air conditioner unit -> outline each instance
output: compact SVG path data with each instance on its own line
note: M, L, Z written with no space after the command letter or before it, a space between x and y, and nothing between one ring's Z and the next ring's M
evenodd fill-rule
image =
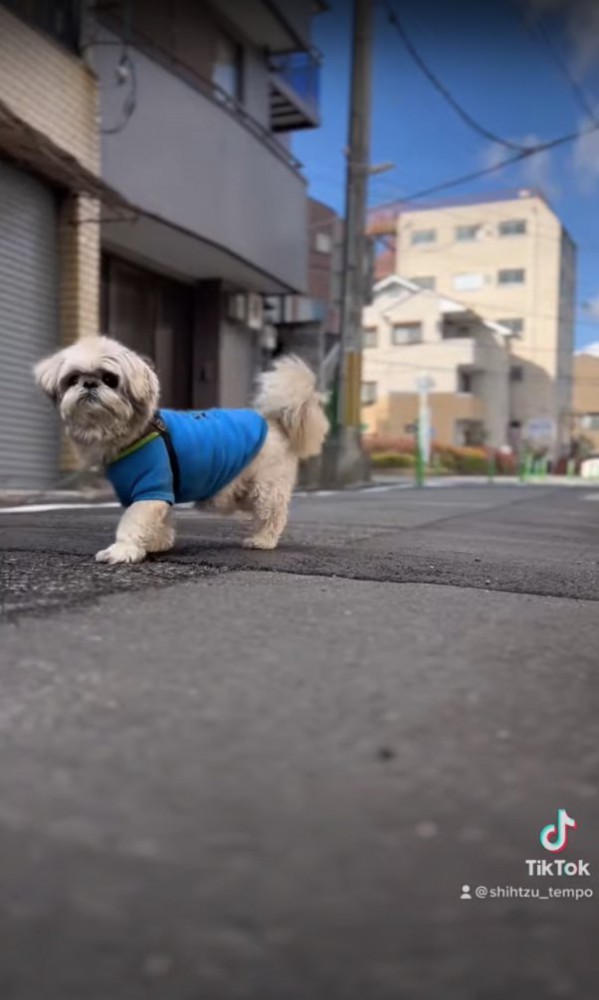
M241 293L227 295L227 306L226 310L227 318L233 321L241 323L246 322L247 316L247 299L245 295Z
M247 297L247 325L254 330L261 330L264 320L264 313L263 300L261 295L256 293L249 293Z
M265 296L263 301L264 315L264 322L276 325L283 323L283 315L284 297L279 295Z

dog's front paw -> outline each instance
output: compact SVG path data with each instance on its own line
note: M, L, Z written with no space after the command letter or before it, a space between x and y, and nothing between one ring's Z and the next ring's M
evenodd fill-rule
M113 564L124 563L136 563L142 561L146 556L145 550L134 543L130 542L116 542L107 548L98 552L95 557L97 562Z
M256 550L272 550L276 548L279 539L273 539L272 537L256 535L245 539L242 544L244 548Z

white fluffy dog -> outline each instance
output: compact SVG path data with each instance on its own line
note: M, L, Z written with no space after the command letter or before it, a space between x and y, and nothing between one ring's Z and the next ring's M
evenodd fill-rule
M220 513L247 512L254 516L254 534L243 543L249 548L274 549L285 527L299 460L319 454L329 427L312 371L298 358L288 356L277 361L273 369L261 375L253 410L158 411L159 382L149 363L113 339L100 336L83 339L35 365L35 380L57 405L65 427L85 465L102 465L126 509L118 525L114 544L96 554L97 561L111 563L140 562L150 552L168 551L174 544L172 504L191 500L205 502Z

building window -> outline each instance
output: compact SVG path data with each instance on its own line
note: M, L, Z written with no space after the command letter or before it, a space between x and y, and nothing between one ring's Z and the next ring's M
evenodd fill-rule
M512 365L510 369L510 381L516 383L522 382L524 378L524 373L522 365Z
M515 284L523 284L525 281L525 269L503 269L498 271L498 284L502 285Z
M435 229L420 229L418 230L414 230L411 235L411 241L412 245L432 244L432 243L436 242L436 238L437 234Z
M376 327L370 328L363 328L362 341L363 348L373 348L377 347L378 341L378 332Z
M484 281L484 277L482 273L464 273L462 274L454 275L452 284L454 289L460 291L470 291L477 290L483 287Z
M317 232L315 238L315 250L320 253L325 254L330 254L332 249L332 239L329 233L323 232Z
M408 279L413 283L419 286L420 288L428 290L435 290L436 286L436 278L433 276L419 276Z
M477 240L480 229L480 225L461 225L455 227L455 239L459 242L468 242Z
M521 235L526 234L527 230L527 224L526 220L520 219L514 219L512 220L506 220L499 223L498 230L499 236L504 237L504 236Z
M422 342L422 325L419 323L407 323L405 324L393 324L391 332L391 341L394 346L403 346Z
M458 369L458 393L463 394L471 394L473 385L473 375L471 371L464 369Z
M595 431L599 430L599 414L595 413L590 414L585 414L581 419L581 426L583 430L588 430Z
M361 403L365 406L375 404L377 397L377 382L367 381L362 383L361 388Z
M524 329L524 319L519 317L517 318L506 318L497 320L498 323L503 326L508 328L513 334L518 335L523 333Z
M243 51L242 46L229 36L221 32L217 37L212 76L213 84L218 88L217 95L225 95L239 103L243 101Z

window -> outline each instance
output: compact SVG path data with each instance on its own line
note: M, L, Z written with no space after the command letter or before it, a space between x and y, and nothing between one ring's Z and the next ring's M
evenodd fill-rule
M391 332L391 341L394 346L402 346L412 344L420 343L422 339L422 327L420 323L407 323L405 324L393 324Z
M503 269L498 271L498 284L502 285L513 284L523 284L525 281L525 269Z
M317 252L325 254L330 254L332 249L332 240L329 233L321 232L317 232L315 239L315 248Z
M480 289L484 283L484 277L482 273L464 273L453 276L453 289L461 291L470 291Z
M505 236L520 235L526 234L527 230L527 224L526 220L520 219L514 219L512 220L506 220L500 223L498 227L498 232L501 237Z
M510 381L515 383L518 382L522 382L524 377L523 367L520 365L512 365L510 369Z
M461 225L456 227L455 228L455 239L459 242L467 242L477 240L480 229L480 225Z
M436 238L437 234L435 229L422 229L418 230L414 230L411 235L411 241L412 245L430 244L436 242Z
M376 326L371 328L364 328L362 334L362 342L363 348L373 348L377 347L378 341L378 332Z
M472 394L473 375L470 371L463 369L458 369L458 393L463 394Z
M412 281L415 284L424 289L435 290L436 286L436 278L433 276L421 276L417 277L413 277L408 280Z
M583 430L591 430L595 431L599 430L599 414L595 413L586 414L582 417L581 421L581 425Z
M368 382L362 382L361 389L361 401L363 406L375 404L377 397L377 382L366 381Z
M505 318L497 320L499 324L506 327L514 334L521 334L524 330L524 318Z
M224 94L236 101L241 102L243 98L243 51L241 46L230 36L220 33L217 39L212 76L212 80L222 95Z

